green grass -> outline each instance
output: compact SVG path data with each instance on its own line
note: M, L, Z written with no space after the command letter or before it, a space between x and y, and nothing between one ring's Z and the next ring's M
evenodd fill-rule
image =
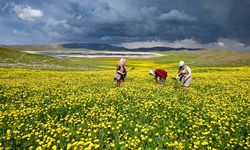
M95 69L96 70L100 69L99 64L94 62L94 60L90 59L76 59L74 58L70 59L64 58L66 59L52 57L38 54L31 54L17 50L12 48L4 47L0 47L0 66L3 67L7 67L26 68L41 69L70 70L91 70Z
M19 48L22 50L30 50L30 47L20 46L18 47L0 47L0 67L28 68L37 69L67 70L99 70L114 69L118 62L119 58L58 58L37 54L31 54L21 51L15 48ZM164 56L159 57L147 58L127 58L127 65L130 67L159 68L163 68L176 67L179 60L184 60L188 64L192 66L250 66L250 53L244 53L225 50L209 49L210 50L188 51L175 51L161 52ZM39 49L34 50L47 50L47 47L40 46ZM51 49L51 46L48 50L59 51L58 47L55 47L58 49ZM61 49L60 51L67 51L67 49ZM138 62L144 62L144 65L141 63ZM170 64L172 65L165 65Z
M189 59L189 63L195 66L249 66L250 64L250 53L244 52L240 52L232 51L221 49L207 49L209 50L190 51L172 52L171 54L176 56L180 58L185 56L187 58L191 58Z
M56 61L56 59L55 58L42 55L36 55L23 52L13 49L10 48L0 47L0 55L1 63L43 63Z

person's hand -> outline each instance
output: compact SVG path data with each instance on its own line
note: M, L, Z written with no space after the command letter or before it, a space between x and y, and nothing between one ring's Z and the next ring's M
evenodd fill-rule
M123 75L126 73L123 73L119 71L118 70L118 74Z

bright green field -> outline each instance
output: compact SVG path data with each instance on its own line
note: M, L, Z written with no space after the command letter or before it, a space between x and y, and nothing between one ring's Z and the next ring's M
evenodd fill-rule
M129 72L126 80L119 89L114 87L113 77L117 60L113 59L103 63L104 68L111 69L102 71L55 71L0 68L0 149L124 149L207 149L250 149L250 67L197 67L190 65L193 73L193 84L189 89L183 90L179 85L175 88L175 82L172 78L176 76L176 62L160 63L161 60L128 60L128 68L135 66L135 70ZM166 86L156 85L152 76L148 76L148 68L167 68L169 75Z

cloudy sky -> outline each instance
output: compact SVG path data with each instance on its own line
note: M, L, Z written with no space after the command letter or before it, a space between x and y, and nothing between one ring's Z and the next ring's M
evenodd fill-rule
M0 0L0 44L42 44L59 43L80 42L105 43L122 46L130 48L160 46L198 48L196 47L215 48L225 48L246 51L250 51L250 0L154 0Z

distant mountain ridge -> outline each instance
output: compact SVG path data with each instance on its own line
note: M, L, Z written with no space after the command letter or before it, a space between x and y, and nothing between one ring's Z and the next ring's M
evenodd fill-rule
M10 47L15 48L22 51L38 51L57 50L65 50L84 49L94 50L103 51L128 51L145 52L156 51L160 52L169 51L175 51L188 50L192 51L197 50L201 50L201 48L188 48L182 47L178 48L166 47L160 47L162 46L147 48L137 48L131 49L123 47L116 46L107 44L89 43L67 43L63 44L53 44L35 45L1 45L5 47Z
M169 51L178 50L176 51L181 50L188 50L192 51L197 50L201 50L201 48L186 48L182 47L178 48L164 47L153 47L151 48L138 48L133 50L138 51Z
M64 48L68 48L72 49L72 48L76 49L77 48L81 48L95 50L103 50L118 51L126 51L127 49L128 48L113 46L108 44L104 44L88 43L68 43L66 44L60 44L60 46L62 46Z
M159 47L143 48L138 48L130 49L122 47L115 46L107 44L103 44L89 43L69 43L65 44L60 44L61 47L66 48L73 49L71 48L77 49L75 48L80 48L96 50L101 50L118 51L140 51L144 52L151 51L164 51L181 50L201 50L201 48L186 48L182 47L178 48L167 47L163 47L157 46Z

